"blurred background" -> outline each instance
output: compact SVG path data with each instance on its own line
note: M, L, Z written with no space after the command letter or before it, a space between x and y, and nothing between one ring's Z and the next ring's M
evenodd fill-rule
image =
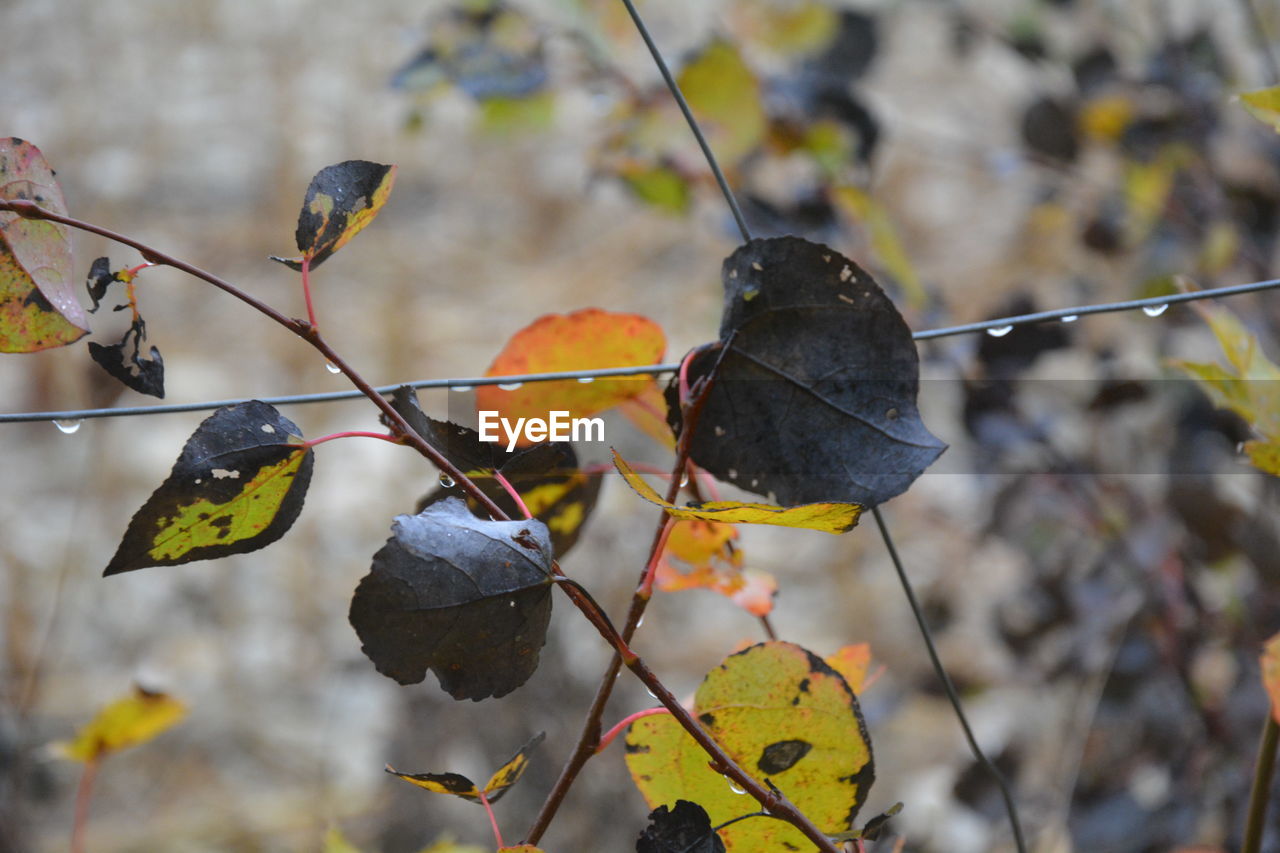
M304 312L295 274L266 256L291 255L298 208L313 173L352 157L399 165L396 188L378 220L313 276L320 322L333 343L374 383L480 375L510 335L542 314L592 306L647 315L665 329L670 359L718 335L721 264L738 235L621 5L612 0L309 2L0 0L0 132L35 142L58 172L71 214L135 237L224 277L293 316ZM640 4L666 57L682 72L757 236L794 232L830 244L867 266L916 330L1033 310L1175 292L1179 275L1205 288L1274 276L1280 208L1280 137L1230 100L1236 92L1276 84L1280 6L1255 0L936 0L827 4L651 1ZM1024 825L1037 851L1157 851L1238 846L1257 736L1268 707L1256 663L1262 641L1280 628L1280 547L1275 483L1240 461L1249 426L1212 406L1168 361L1219 359L1218 344L1194 310L1175 306L1155 317L1134 312L921 345L924 421L951 449L885 512L983 745L1016 784ZM396 514L409 511L438 475L409 451L359 439L322 446L303 517L280 543L247 556L101 578L130 517L165 476L202 414L90 420L68 435L49 423L0 425L0 851L66 850L80 768L48 750L137 682L182 698L191 715L160 739L107 760L99 777L87 838L90 851L318 851L334 827L362 851L417 851L445 836L493 849L482 810L396 782L381 768L461 772L481 780L539 730L548 733L525 778L496 809L509 843L522 836L572 745L609 653L581 617L559 600L540 670L503 700L453 703L433 679L404 688L375 672L346 619L351 594ZM973 762L934 676L882 543L869 523L843 536L747 528L740 539L747 566L775 574L777 634L822 654L867 641L883 674L862 696L878 769L863 817L906 803L878 850L979 852L1013 849L995 788ZM200 282L161 268L140 278L140 307L166 365L168 403L342 389L309 347ZM757 620L710 591L657 596L635 646L679 696L742 642L763 639ZM542 845L549 851L631 851L647 811L615 747L588 765ZM598 508L564 567L620 614L645 558L655 513L609 477ZM146 403L107 377L77 345L0 359L0 401L11 412ZM285 408L307 436L377 427L371 406L356 402ZM1274 356L1280 296L1232 299L1230 306ZM141 261L131 250L74 234L77 275L103 254L117 267ZM606 726L653 701L625 674L606 715ZM627 457L667 465L664 448L612 420ZM100 312L93 340L117 341L123 321ZM443 416L448 394L427 392L423 407Z

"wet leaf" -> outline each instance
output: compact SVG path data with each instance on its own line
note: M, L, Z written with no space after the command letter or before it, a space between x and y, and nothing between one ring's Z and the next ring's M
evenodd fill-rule
M538 733L492 775L483 788L479 788L468 778L458 773L434 773L412 774L402 773L389 766L385 768L387 772L429 791L457 796L479 803L482 794L491 804L498 801L521 777L529 763L529 753L544 740L545 733Z
M307 190L296 231L297 247L310 262L310 268L316 268L334 252L341 248L370 223L386 203L395 179L396 167L359 160L351 160L326 167L316 174ZM301 260L272 257L295 270L301 270Z
M513 335L484 375L497 376L651 365L660 361L665 349L665 336L659 326L641 315L608 312L590 307L567 315L545 315ZM477 410L495 412L515 424L517 418L549 418L550 411L566 411L570 418L588 417L643 393L652 379L648 377L600 378L586 384L572 380L532 383L508 390L498 386L480 386L476 392ZM509 437L501 428L498 435L505 444ZM529 444L521 435L521 444Z
M74 293L71 249L66 226L48 221L21 218L16 212L0 211L0 352L31 352L65 345L80 339L89 328L87 315ZM18 138L0 138L0 199L32 201L45 210L65 215L67 211L60 187L38 147Z
M671 809L664 805L653 810L649 816L649 824L641 834L636 845L637 853L725 853L725 844L713 829L706 811L698 804L685 800L678 800Z
M681 507L667 502L634 471L615 451L614 463L626 482L643 498L662 507L674 518L685 520L696 519L726 523L751 523L819 530L831 533L843 533L855 526L863 508L857 504L845 503L819 503L786 507L768 504L732 501L715 501Z
M655 583L661 591L676 591L701 588L710 590L725 596L752 615L763 616L771 612L777 589L776 579L766 572L744 568L742 551L733 544L739 535L733 525L697 520L676 522L668 537L664 554L655 571Z
M89 341L88 348L92 359L101 366L112 376L130 388L141 393L160 398L164 398L164 372L163 361L157 347L151 346L149 358L142 356L142 345L146 339L145 322L138 316L118 344L108 346Z
M416 516L398 515L392 526L393 535L374 556L371 572L361 580L351 604L350 621L362 641L362 649L381 673L405 685L422 681L428 669L435 672L443 689L456 699L478 699L503 696L523 684L535 671L551 614L551 543L547 526L536 520L500 522L477 519L460 499L450 498L428 507Z
M278 540L290 528L301 511L312 472L314 455L305 445L298 427L269 405L257 400L221 408L204 420L188 440L167 479L133 517L117 551L104 572L105 576L152 566L175 565L258 550Z
M719 478L788 506L838 503L874 506L902 492L946 449L922 424L917 407L918 356L910 331L890 300L863 270L833 249L795 237L751 241L725 260L722 277L727 293L720 340L731 342L716 380L711 386L691 445L693 462ZM691 383L709 371L721 354L713 348L696 356L689 371ZM831 528L834 532L851 527L857 512L846 508L846 525Z
M481 441L475 430L430 418L421 411L415 391L407 385L393 392L392 405L420 435L477 484L485 494L514 519L522 515L514 501L494 476L496 470L514 487L533 516L548 526L556 558L563 558L576 542L583 526L595 507L603 477L602 473L588 474L581 471L572 445L565 442L546 443L508 452L500 444ZM473 514L482 519L488 518L487 512L457 484L446 487L443 483L419 502L417 512L448 497L463 498Z
M900 286L907 298L908 305L919 310L929 302L926 292L898 237L897 233L885 208L868 194L853 186L840 186L832 189L832 196L837 206L855 221L861 223L865 228L870 246L883 268Z
M84 762L96 760L108 754L147 742L178 723L186 716L187 708L182 702L162 692L153 692L136 686L132 695L107 705L85 726L80 730L72 741L58 745L59 752L66 758Z
M1280 724L1280 634L1276 634L1266 642L1261 659L1261 668L1263 683L1271 702L1271 712L1276 722Z
M1260 121L1269 125L1280 133L1280 85L1267 88L1241 93L1236 97L1248 112Z
M767 120L762 103L760 82L733 45L725 41L715 40L684 66L678 77L678 83L690 107L702 125L710 143L720 158L730 164L736 163L756 148L763 140L767 126Z
M1218 305L1196 303L1195 308L1211 327L1228 361L1228 365L1176 361L1172 364L1194 378L1216 406L1233 411L1247 422L1259 438L1245 443L1244 451L1255 466L1268 473L1280 476L1280 368L1263 353L1256 338L1229 309Z
M838 833L849 829L875 776L871 749L857 700L842 677L814 655L791 643L773 642L754 645L730 657L708 675L695 696L693 712L700 723L738 764L761 780L768 778L825 833ZM673 805L683 798L702 805L714 826L754 810L755 802L731 789L723 776L709 768L706 754L668 714L638 719L629 729L626 745L628 769L649 806ZM719 833L728 851L805 850L812 846L794 827L777 820L746 820L721 829Z

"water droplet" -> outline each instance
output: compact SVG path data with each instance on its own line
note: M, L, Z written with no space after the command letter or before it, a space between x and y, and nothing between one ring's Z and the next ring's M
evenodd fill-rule
M83 423L83 419L64 419L62 420L54 420L53 424L57 427L59 431L65 434L72 434L78 431L81 427Z
M646 693L652 698L657 699L656 695L653 691L646 687Z
M507 391L514 391L520 389L523 383L519 382L514 383L500 384L496 385L500 390Z
M680 481L680 487L686 487L689 483L689 476L686 472L682 477Z
M341 369L337 366L329 362L326 362L325 366L328 372L332 374L337 374L341 373Z
M746 790L738 785L732 780L727 777L725 777L728 782L729 789L735 794L744 795L746 794Z
M468 392L473 390L472 386L466 385L450 385L451 390L458 392Z
M1150 317L1157 317L1164 313L1168 308L1168 304L1158 304L1156 305L1144 306L1142 309L1144 314Z
M1071 314L1073 315L1064 315L1061 319L1061 323L1073 323L1079 319L1079 315Z
M642 615L638 621L637 620L636 627L637 629L643 625L644 623L644 618L646 618Z
M595 377L579 377L576 381L582 384L589 384L595 381Z
M988 335L999 338L1009 334L1014 327L1010 325L1008 326L1004 326L988 328L986 331Z
M445 488L453 488L456 484L453 478L448 473L441 473L439 479L441 486Z

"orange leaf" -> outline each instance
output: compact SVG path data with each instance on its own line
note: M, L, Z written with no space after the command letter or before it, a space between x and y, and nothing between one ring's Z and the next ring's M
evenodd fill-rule
M861 693L870 666L871 656L870 644L860 643L844 646L825 659L826 663L843 676L855 694Z
M655 381L651 380L640 393L629 399L623 401L619 406L619 411L640 430L667 448L674 449L676 445L676 438L667 420L668 409L665 396Z
M698 588L712 590L729 598L736 604L756 616L763 616L771 612L777 588L776 580L766 572L743 568L742 552L732 545L738 534L732 525L699 520L677 522L669 535L665 553L655 572L655 582L660 590L675 591Z
M1271 701L1272 715L1280 724L1280 632L1266 642L1261 660L1261 666L1263 682Z
M490 366L485 376L498 376L650 365L660 361L665 350L665 337L660 327L644 316L609 312L591 307L565 315L545 315L515 334ZM477 410L495 412L513 423L519 418L538 418L549 421L551 412L567 412L570 418L587 417L644 393L653 381L648 377L599 378L589 383L572 380L532 383L508 391L499 386L481 386L476 393ZM531 443L521 435L519 445ZM510 436L500 436L505 443Z

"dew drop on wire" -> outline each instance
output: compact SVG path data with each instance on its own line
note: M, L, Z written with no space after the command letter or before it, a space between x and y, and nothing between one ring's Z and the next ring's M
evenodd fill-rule
M594 377L586 376L588 377L581 377L577 378L577 382L583 384L589 384L595 381Z
M519 382L514 383L498 384L497 386L500 390L507 391L514 391L520 389L523 383Z
M1009 325L1010 326L1004 326L988 328L985 332L989 335L997 338L1002 337L1012 332L1013 326Z
M456 484L453 478L448 473L441 473L439 479L441 486L445 488L453 488Z
M1164 313L1168 308L1168 304L1160 304L1145 306L1142 309L1143 313L1150 317L1157 317Z
M341 373L341 369L337 366L327 361L325 365L327 371L333 374L337 374Z
M62 434L74 434L80 429L83 423L83 419L64 419L60 420L54 420L53 423Z
M1071 314L1073 315L1065 315L1060 318L1062 323L1073 323L1079 319L1079 315Z
M451 390L458 392L468 392L473 390L472 386L466 385L450 385Z

